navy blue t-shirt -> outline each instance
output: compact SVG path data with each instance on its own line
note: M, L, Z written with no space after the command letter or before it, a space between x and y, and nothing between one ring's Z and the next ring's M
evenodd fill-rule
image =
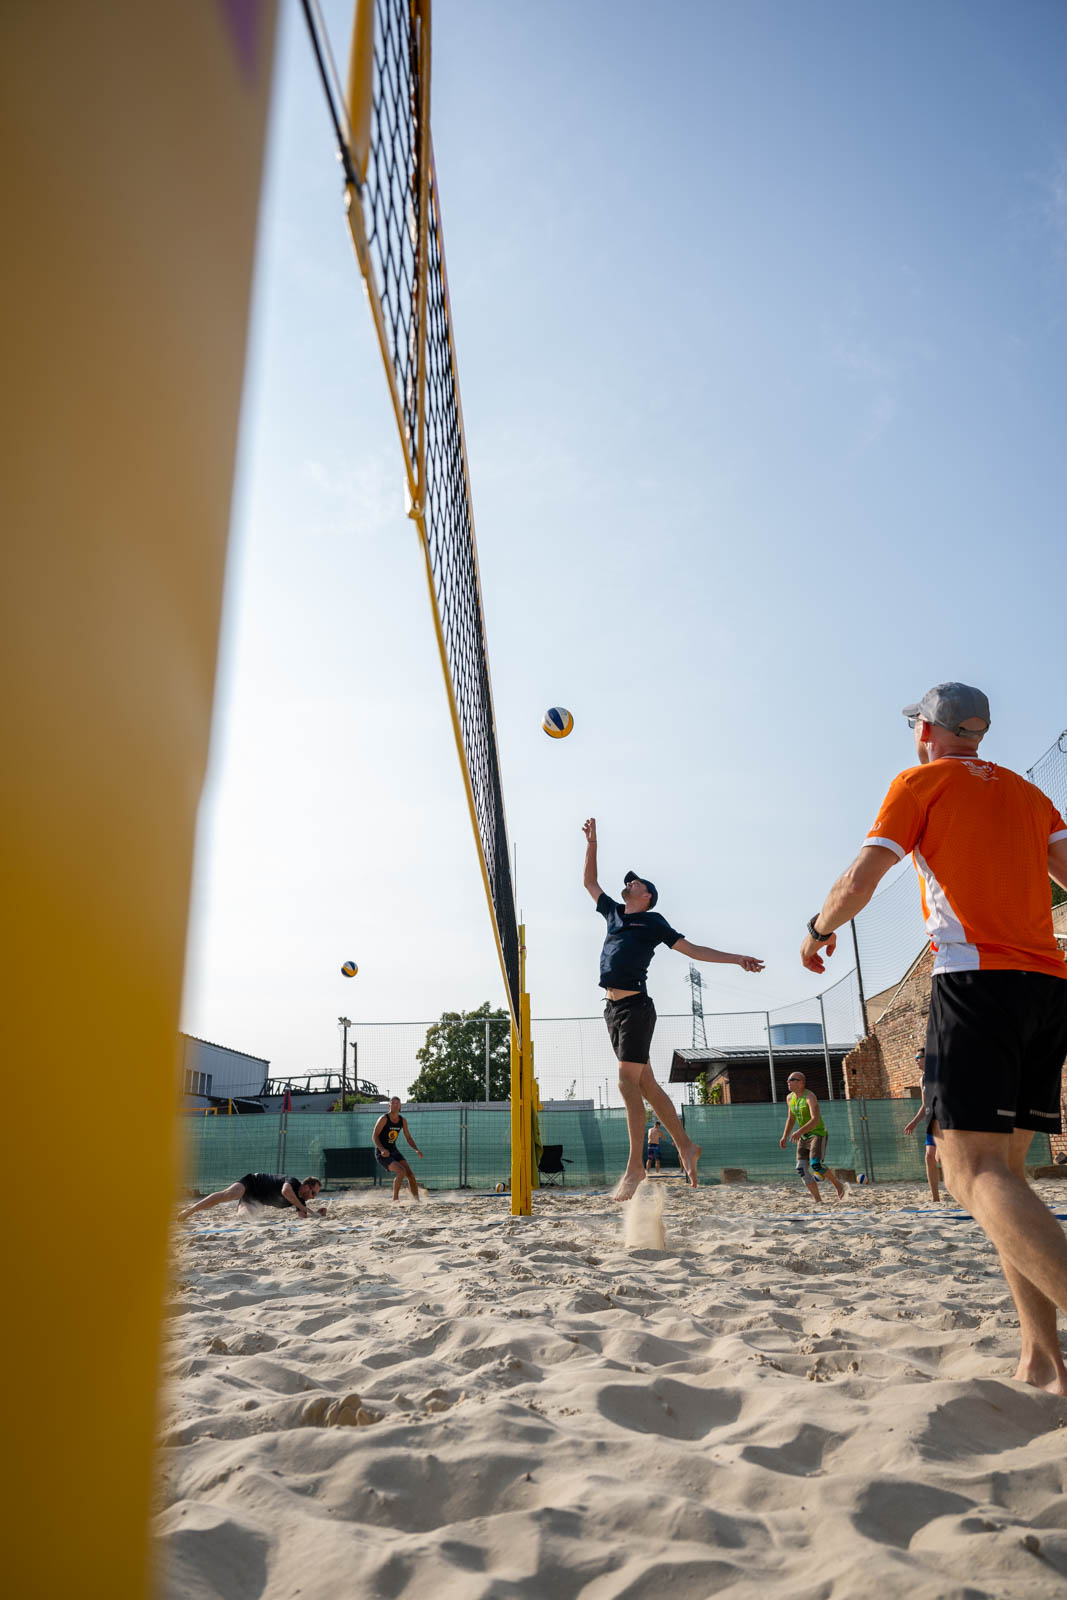
M657 912L649 910L627 914L622 904L614 902L608 894L602 893L596 902L596 911L606 919L607 930L600 960L600 987L626 989L645 993L648 966L657 947L661 944L671 947L683 937Z

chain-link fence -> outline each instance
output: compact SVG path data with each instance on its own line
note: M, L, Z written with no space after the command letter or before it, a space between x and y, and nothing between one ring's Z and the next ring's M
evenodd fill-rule
M370 1148L377 1109L342 1116L305 1115L210 1118L194 1121L186 1147L187 1187L202 1194L219 1190L250 1171L271 1171L299 1177L326 1176L326 1151ZM506 1106L429 1108L412 1103L403 1109L413 1136L425 1156L421 1160L401 1145L420 1183L431 1190L492 1189L510 1174L510 1111ZM915 1100L822 1101L821 1110L829 1133L827 1164L861 1173L871 1182L924 1179L923 1131L905 1137L902 1129L918 1107ZM786 1108L765 1103L733 1106L684 1106L680 1112L688 1133L702 1145L701 1182L718 1183L723 1167L742 1168L751 1182L796 1182L794 1148L779 1149ZM625 1166L628 1152L627 1120L622 1109L543 1109L539 1123L543 1144L562 1146L567 1187L598 1187L615 1182ZM1030 1156L1033 1165L1051 1161L1048 1136L1036 1135ZM671 1166L669 1141L663 1136L664 1165ZM371 1187L374 1178L359 1179L358 1187Z
M1056 741L1026 773L1027 778L1052 799L1061 816L1067 817L1067 728Z

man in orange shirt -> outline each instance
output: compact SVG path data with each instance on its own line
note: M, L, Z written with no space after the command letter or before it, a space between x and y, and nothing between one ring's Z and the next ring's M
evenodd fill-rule
M1067 889L1067 826L1049 798L1014 772L978 758L978 746L990 723L988 700L980 690L953 681L938 685L904 713L913 729L918 764L895 777L862 850L831 890L800 949L803 965L820 974L836 945L835 933L868 903L879 881L896 861L911 853L919 874L926 925L934 952L931 1004L927 1030L925 1103L948 1185L993 1241L1018 1310L1022 1343L1017 1379L1067 1395L1067 1374L1057 1340L1056 1307L1067 1311L1067 1240L1058 1222L1025 1181L1025 1159L1034 1131L1060 1131L1060 1082L1067 1046L1067 964L1053 933L1049 877Z

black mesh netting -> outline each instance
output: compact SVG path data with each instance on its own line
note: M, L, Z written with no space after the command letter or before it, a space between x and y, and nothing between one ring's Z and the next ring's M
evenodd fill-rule
M374 75L370 154L362 198L367 240L393 364L404 424L404 447L413 470L416 458L418 386L417 381L418 324L417 267L420 224L419 131L421 108L417 27L410 0L378 0L375 6Z
M418 26L410 0L376 0L370 160L361 198L374 284L370 287L380 301L403 419L404 446L414 481L419 474L418 279L421 247L427 252L425 432L425 463L419 488L436 604L476 817L513 1013L518 1016L520 982L518 935L491 692L468 476L438 208L431 163L428 216L420 218L420 67Z

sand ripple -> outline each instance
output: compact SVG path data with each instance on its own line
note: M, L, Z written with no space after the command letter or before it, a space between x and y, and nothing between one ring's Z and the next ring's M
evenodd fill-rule
M806 1213L794 1187L693 1190L663 1182L665 1248L647 1248L647 1227L631 1227L605 1196L538 1195L533 1219L512 1220L499 1199L432 1197L419 1209L356 1196L336 1202L326 1223L250 1225L184 1236L169 1328L170 1385L158 1525L165 1592L175 1600L291 1600L335 1584L343 1595L444 1600L644 1600L648 1597L819 1600L1020 1600L1067 1596L1067 1402L1012 1382L1018 1328L993 1252L972 1224L925 1211L919 1188L854 1190L840 1210Z

